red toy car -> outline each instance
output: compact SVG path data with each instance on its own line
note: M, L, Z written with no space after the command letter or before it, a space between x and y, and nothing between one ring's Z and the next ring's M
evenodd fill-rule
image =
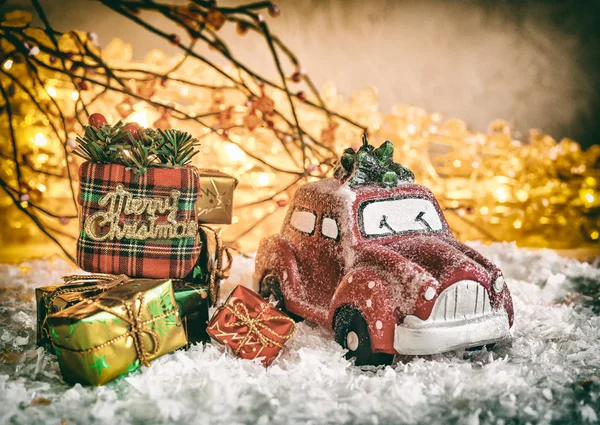
M254 279L264 297L272 296L280 302L279 306L293 315L333 328L336 341L348 350L347 358L356 358L356 365L390 363L396 353L407 355L425 355L490 344L510 338L509 329L514 321L512 300L500 269L476 251L455 239L433 194L425 187L409 182L390 188L369 185L355 188L335 178L303 185L296 193L291 203L280 235L263 239L257 253Z

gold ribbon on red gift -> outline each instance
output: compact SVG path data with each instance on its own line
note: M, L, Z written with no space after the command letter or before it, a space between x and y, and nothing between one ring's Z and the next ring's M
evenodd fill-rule
M236 317L237 321L230 323L226 323L225 326L233 328L238 328L245 325L248 329L246 334L234 352L237 357L241 350L254 336L258 341L264 347L270 344L282 348L284 344L262 333L261 330L266 330L276 337L286 341L294 335L296 328L294 320L287 316L281 315L263 317L264 313L270 308L269 304L264 304L255 318L251 317L249 310L241 300L237 300L231 305L226 303L223 307ZM278 320L291 322L293 326L292 331L287 335L283 335L278 333L269 327L266 322Z

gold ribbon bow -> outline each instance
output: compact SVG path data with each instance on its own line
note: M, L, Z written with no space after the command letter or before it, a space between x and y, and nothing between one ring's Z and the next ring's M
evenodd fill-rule
M98 286L104 286L108 285L113 286L113 282L121 282L125 281L129 279L126 275L122 274L118 275L104 274L88 274L86 275L75 275L65 276L62 278L65 284L70 284L74 282L81 281L83 282L92 280L99 281Z
M119 318L130 325L130 330L126 333L116 337L95 347L83 350L74 350L63 347L59 349L84 354L89 353L106 347L124 338L132 336L137 357L141 364L148 367L150 364L148 358L157 353L160 349L160 340L158 335L154 330L150 329L149 325L157 321L177 313L175 306L171 310L147 320L142 320L142 315L145 307L143 294L137 293L131 301L124 301L120 299L105 297L101 298L120 301L124 308L126 314L122 315L118 313L112 308L107 307L95 299L89 299L85 301ZM144 333L148 335L152 342L152 351L148 351L144 345L143 338Z
M283 344L276 340L263 334L261 330L266 330L276 337L287 341L294 335L296 328L294 320L287 316L282 315L274 316L270 316L263 318L264 312L270 308L269 304L264 304L255 318L252 318L248 309L244 303L238 300L234 304L233 308L229 303L223 306L236 317L237 321L230 323L224 325L233 328L238 328L242 326L248 327L248 331L235 351L235 355L238 355L241 350L253 336L257 338L263 348L269 344L282 348ZM292 331L287 335L280 334L267 326L266 322L280 320L291 322L293 326Z
M214 229L208 226L200 225L203 230L212 233L215 239L216 247L216 263L210 271L209 282L209 298L211 306L215 306L219 300L220 294L220 281L228 278L232 263L232 255L229 248L223 244L221 237L221 229Z
M77 275L65 276L62 278L66 286L56 289L48 299L48 303L51 305L54 300L61 295L67 293L82 293L100 290L104 291L121 285L129 280L129 277L123 274L119 275L97 274L92 274L88 275ZM84 287L76 285L78 282L82 283L88 281L97 281L98 283L94 285L89 285Z
M65 276L62 278L65 283L65 287L60 287L53 292L48 297L44 297L44 304L46 313L43 320L41 327L43 334L47 334L47 329L46 325L49 314L52 312L52 307L55 300L62 295L68 293L75 293L84 294L90 292L94 292L99 290L104 291L121 285L129 280L129 277L125 275L91 274L87 275L77 275ZM97 284L84 286L77 285L77 283L82 283L90 280L99 282Z

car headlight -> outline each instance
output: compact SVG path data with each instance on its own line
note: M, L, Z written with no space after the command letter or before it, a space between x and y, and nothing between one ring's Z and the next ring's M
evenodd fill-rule
M429 286L426 290L424 294L423 293L423 298L427 301L431 301L435 296L437 292L435 288L431 286Z
M497 277L492 286L493 286L494 292L499 293L502 291L505 285L505 281L502 275L501 275Z

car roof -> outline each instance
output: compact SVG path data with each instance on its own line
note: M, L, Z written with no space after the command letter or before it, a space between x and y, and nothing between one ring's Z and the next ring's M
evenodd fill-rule
M384 198L388 197L392 198L401 195L422 196L420 197L434 198L430 190L420 185L412 183L401 183L397 186L393 188L383 188L377 185L367 185L356 188L352 188L347 184L340 181L334 178L329 178L314 182L310 182L303 185L298 189L294 197L293 205L299 206L320 212L332 214L339 211L344 206L349 211L357 198L363 199Z

